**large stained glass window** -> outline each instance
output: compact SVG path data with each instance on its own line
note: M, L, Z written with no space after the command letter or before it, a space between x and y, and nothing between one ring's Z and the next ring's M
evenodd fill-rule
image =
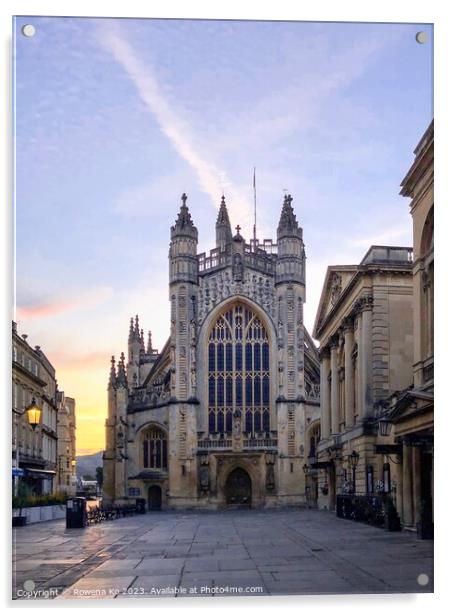
M246 433L270 432L270 372L269 343L267 333L261 321L251 309L239 302L227 308L217 320L210 334L208 349L208 420L210 433L231 433L234 413L239 409L242 419L242 428Z
M159 469L163 469L167 468L167 437L163 430L157 427L150 427L144 434L142 447L143 447L143 468Z

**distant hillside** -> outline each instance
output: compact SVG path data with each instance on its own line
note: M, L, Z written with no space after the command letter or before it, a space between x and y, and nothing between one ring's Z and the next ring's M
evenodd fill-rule
M96 467L102 467L102 451L101 451L94 454L77 456L76 458L77 466L76 465L77 477L79 479L85 476L90 475L94 477L96 476Z

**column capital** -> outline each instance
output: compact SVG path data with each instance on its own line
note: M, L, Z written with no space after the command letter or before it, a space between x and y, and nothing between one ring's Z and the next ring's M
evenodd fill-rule
M339 335L336 333L330 337L328 343L330 350L339 346Z
M355 322L354 315L350 315L350 316L344 318L341 324L341 326L344 332L344 334L349 332L353 332L355 327Z
M330 349L328 345L325 345L325 346L319 349L319 357L320 361L327 359L330 359Z
M358 314L364 311L368 311L372 310L373 302L373 295L363 295L354 303L353 308L353 314Z

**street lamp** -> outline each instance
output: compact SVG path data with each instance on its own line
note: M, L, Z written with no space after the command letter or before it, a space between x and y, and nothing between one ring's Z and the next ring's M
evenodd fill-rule
M34 431L40 422L42 412L41 408L37 404L34 396L30 405L26 407L24 411L27 415L28 422Z
M392 428L392 422L389 418L385 417L383 417L379 419L379 432L380 436L385 437L390 435Z

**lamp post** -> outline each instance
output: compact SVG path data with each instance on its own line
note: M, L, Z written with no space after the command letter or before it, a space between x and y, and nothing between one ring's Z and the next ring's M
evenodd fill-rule
M306 503L308 506L309 509L310 507L309 497L310 493L310 488L308 485L308 478L309 466L305 463L303 466L303 470L305 477L305 493Z
M352 469L352 480L353 494L357 493L356 492L356 468L358 463L359 457L359 453L354 450L353 450L349 457L349 459Z

